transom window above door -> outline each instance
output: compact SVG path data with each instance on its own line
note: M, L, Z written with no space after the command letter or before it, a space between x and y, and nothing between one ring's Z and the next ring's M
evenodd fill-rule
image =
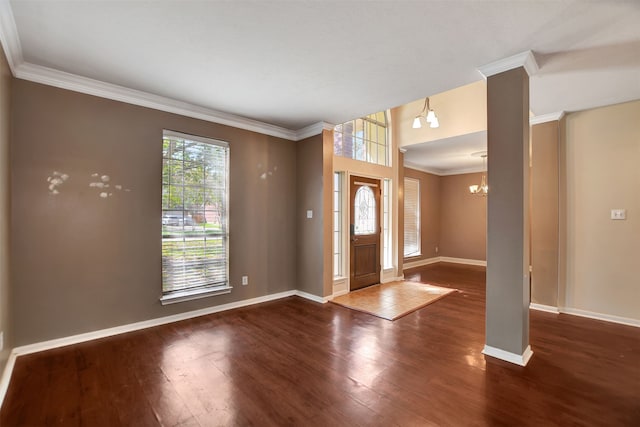
M334 155L386 166L390 166L388 138L387 130L388 126L385 112L379 112L373 114L337 125L334 129Z

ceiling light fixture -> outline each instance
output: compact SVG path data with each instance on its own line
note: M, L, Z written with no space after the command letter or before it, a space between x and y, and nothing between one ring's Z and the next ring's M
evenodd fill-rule
M477 157L482 157L483 165L483 172L480 185L473 185L469 186L469 190L471 194L479 195L483 196L487 196L488 192L488 186L486 180L486 174L487 168L486 166L487 154L486 150L481 152L473 153L472 156Z
M437 117L434 111L430 107L430 102L428 97L427 97L424 104L423 108L420 113L414 118L412 127L415 129L422 128L421 118L425 117L424 118L426 122L430 128L439 128L439 122Z

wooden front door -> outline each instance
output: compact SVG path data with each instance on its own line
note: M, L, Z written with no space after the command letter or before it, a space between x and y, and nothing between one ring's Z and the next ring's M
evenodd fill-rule
M381 189L379 180L355 176L351 176L350 183L350 290L354 290L379 283L381 266L380 261L380 238L381 234L380 219L380 207Z

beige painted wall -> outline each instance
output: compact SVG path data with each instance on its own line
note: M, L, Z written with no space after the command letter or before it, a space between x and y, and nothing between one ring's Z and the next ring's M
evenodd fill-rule
M4 348L0 353L0 372L3 371L11 349L13 345L13 338L10 314L12 310L10 302L10 186L10 165L9 152L11 132L10 125L10 109L12 82L12 76L3 51L0 46L0 329L4 334Z
M422 260L438 256L436 249L439 243L440 237L440 178L432 174L404 167L404 177L413 178L420 181L420 200L421 248L421 255L416 257L404 258L404 263Z
M569 114L566 119L567 235L567 264L565 305L570 308L640 320L640 280L638 276L638 263L640 252L640 158L640 100L622 104ZM610 219L610 209L627 209L627 220L615 221Z
M486 82L483 80L435 95L430 96L430 105L437 115L440 123L440 128L428 128L423 121L423 127L419 129L412 129L413 120L421 111L424 105L424 98L415 101L393 109L396 120L395 126L397 130L395 135L400 147L487 130L487 111Z
M13 138L11 142L12 190L12 313L16 346L67 336L294 289L296 285L296 219L300 214L296 206L296 143L247 131L20 80L14 80L12 103ZM161 291L161 141L163 128L225 140L230 143L230 280L233 287L231 294L164 306L158 301ZM88 185L94 172L111 175L113 184L119 183L131 189L104 200ZM55 196L49 194L46 179L54 171L66 172L70 177ZM249 276L249 286L240 286L242 274ZM319 144L318 161L321 167L322 152Z
M328 243L323 245L323 291L322 296L326 297L332 295L333 291L333 249L332 245L333 237L333 162L334 156L333 131L323 130L322 134L323 144L323 188L322 192L323 202L323 219L322 223L323 233L323 242Z
M531 263L532 267L531 284L531 302L556 307L558 306L559 208L559 121L552 121L531 126L531 148L532 152L531 185Z
M440 177L440 216L441 220L440 231L440 256L486 261L486 206L487 198L479 195L472 195L468 189L470 185L479 184L483 173L471 173Z
M397 252L396 256L398 265L397 276L401 276L404 269L404 256L403 252L404 246L404 184L405 169L403 165L398 171L398 192L397 205L396 205L398 214L397 217ZM404 162L404 153L398 150L398 158L401 166Z

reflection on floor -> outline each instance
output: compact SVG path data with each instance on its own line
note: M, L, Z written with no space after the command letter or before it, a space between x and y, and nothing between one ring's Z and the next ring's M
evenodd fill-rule
M389 320L395 320L442 298L455 290L417 282L403 281L398 281L370 286L335 298L331 302L353 309L364 312Z
M334 304L320 304L297 297L288 298L18 357L0 415L0 426L285 426L567 426L639 426L638 387L640 383L640 328L572 316L531 310L530 341L534 354L526 368L483 356L485 321L485 268L440 263L405 272L405 278L460 290L423 309L392 322Z

